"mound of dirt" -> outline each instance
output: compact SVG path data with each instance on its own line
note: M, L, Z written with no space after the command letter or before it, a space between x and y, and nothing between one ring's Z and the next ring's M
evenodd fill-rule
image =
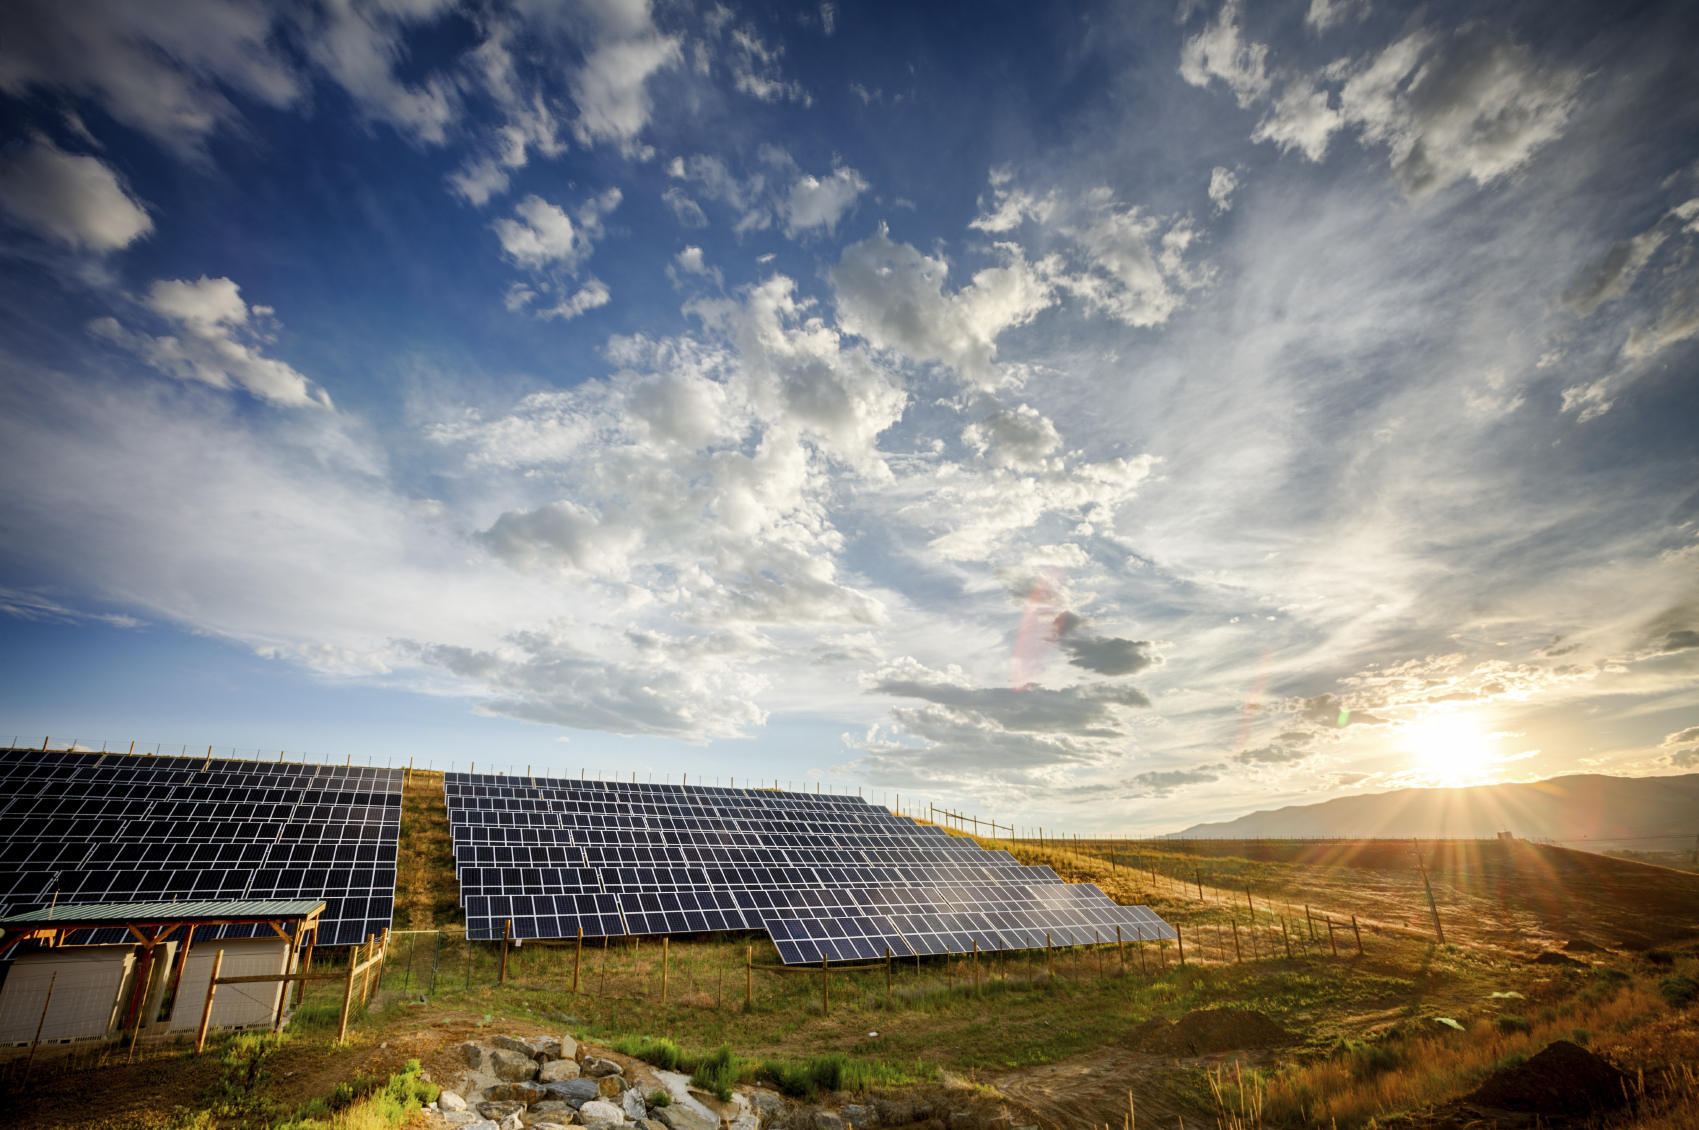
M1589 968L1589 964L1556 951L1544 951L1530 962L1537 965Z
M1251 1010L1233 1009L1214 1009L1190 1012L1175 1024L1157 1017L1145 1022L1128 1033L1127 1041L1135 1049L1149 1054L1188 1057L1242 1049L1261 1049L1293 1043L1293 1037L1265 1014Z
M1573 939L1566 942L1563 948L1566 952L1577 953L1605 953L1609 952L1606 948L1584 939Z
M1624 1087L1627 1077L1604 1060L1570 1041L1556 1041L1520 1065L1494 1074L1464 1101L1485 1107L1547 1115L1578 1116L1619 1108L1626 1103Z

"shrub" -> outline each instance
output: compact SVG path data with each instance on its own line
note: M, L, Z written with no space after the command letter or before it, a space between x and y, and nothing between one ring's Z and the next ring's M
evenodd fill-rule
M1519 1033L1526 1034L1531 1031L1530 1022L1524 1017L1509 1015L1500 1015L1495 1021L1500 1031L1506 1033Z
M1674 975L1660 979L1658 983L1658 991L1672 1008L1682 1008L1699 998L1699 984L1689 977L1682 975Z
M1661 949L1649 949L1643 955L1644 960L1651 964L1659 966L1669 966L1673 964L1674 956L1668 951Z
M648 1105L653 1108L664 1108L670 1106L672 1102L671 1096L669 1092L662 1090L657 1090L649 1095L646 1100Z
M1590 1033L1588 1029L1582 1027L1572 1028L1571 1039L1575 1044L1584 1046L1588 1044L1590 1040Z

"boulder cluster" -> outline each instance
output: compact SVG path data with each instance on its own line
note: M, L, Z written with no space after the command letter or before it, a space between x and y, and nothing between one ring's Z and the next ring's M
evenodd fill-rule
M582 1126L605 1130L628 1126L633 1130L719 1130L722 1121L697 1103L677 1103L669 1091L663 1105L649 1105L656 1094L646 1096L618 1063L588 1054L569 1036L526 1039L499 1034L485 1044L465 1043L461 1048L471 1081L479 1086L471 1097L444 1090L435 1107L449 1125L462 1130L548 1130L552 1127Z

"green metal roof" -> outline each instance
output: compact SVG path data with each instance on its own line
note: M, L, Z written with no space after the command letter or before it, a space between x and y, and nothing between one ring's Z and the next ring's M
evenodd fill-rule
M327 906L323 899L294 900L211 900L65 905L28 912L0 919L0 926L84 926L171 922L176 923L235 919L252 920L278 920L303 918Z

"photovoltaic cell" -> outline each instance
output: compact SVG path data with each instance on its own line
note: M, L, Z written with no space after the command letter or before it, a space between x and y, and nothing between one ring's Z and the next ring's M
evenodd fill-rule
M700 786L633 784L449 773L445 793L469 937L499 939L508 920L515 938L591 937L765 929L786 963L883 958L887 948L896 956L1035 948L1176 937L1173 929L1146 908L1117 905L1092 884L1066 884L1048 867L1024 867L1007 854L901 817L856 797Z
M323 898L327 904L317 941L321 946L359 942L389 926L392 914L401 799L401 770L249 762L199 757L169 757L0 749L0 916L58 905L142 901ZM127 931L101 930L73 938L80 944L124 941ZM267 926L223 926L219 936L233 938L269 934Z

